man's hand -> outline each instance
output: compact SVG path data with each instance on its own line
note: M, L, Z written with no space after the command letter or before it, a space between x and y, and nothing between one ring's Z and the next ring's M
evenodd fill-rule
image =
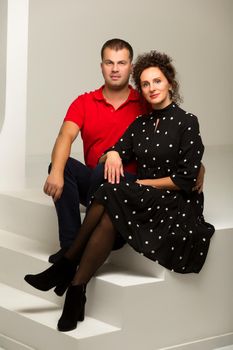
M108 182L113 184L115 183L119 183L120 181L120 176L124 176L122 161L120 157L118 152L114 151L111 151L107 153L107 158L105 162L104 174L104 178L108 180Z
M204 165L201 162L201 166L197 177L196 183L192 190L194 191L198 191L198 193L201 193L203 190L204 181L205 169Z
M56 174L56 175L52 173L52 170L51 172L47 178L47 179L44 185L44 193L53 198L54 202L55 202L60 198L63 191L64 184L64 180L63 176Z

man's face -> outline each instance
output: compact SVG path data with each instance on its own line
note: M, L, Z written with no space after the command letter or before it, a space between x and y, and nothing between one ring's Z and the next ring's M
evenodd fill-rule
M129 56L129 51L125 48L117 51L113 49L105 48L103 55L103 59L101 65L102 72L105 82L105 86L111 89L119 90L127 86L129 82L129 78L132 71L132 63Z

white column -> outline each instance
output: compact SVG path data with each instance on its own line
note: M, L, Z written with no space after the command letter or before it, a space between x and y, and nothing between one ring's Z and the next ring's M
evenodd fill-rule
M27 90L27 62L28 40L28 14L29 0L7 0L7 7L6 54L6 65L5 74L6 78L5 87L5 101L4 105L2 127L0 131L0 190L17 189L24 186L25 180L25 164L26 142L26 112Z

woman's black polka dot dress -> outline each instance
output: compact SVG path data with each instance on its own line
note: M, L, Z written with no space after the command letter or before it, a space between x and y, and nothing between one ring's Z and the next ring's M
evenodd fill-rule
M192 190L199 170L204 149L200 135L198 120L194 115L186 112L173 103L161 110L157 110L145 116L139 116L129 127L122 137L114 147L119 153L124 163L136 156L137 164L137 179L155 179L170 176L173 182L179 187L180 191L157 189L151 186L146 186L122 180L119 184L104 183L95 194L95 199L104 205L116 229L131 246L139 253L171 270L181 273L199 272L203 265L207 255L210 239L214 232L214 227L204 221L203 212L203 195ZM156 128L156 122L159 117L159 122Z

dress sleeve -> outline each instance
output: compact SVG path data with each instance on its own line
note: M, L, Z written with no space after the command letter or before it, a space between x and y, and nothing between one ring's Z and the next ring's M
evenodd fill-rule
M188 118L182 131L180 145L177 166L176 170L172 173L171 178L174 183L182 190L188 193L192 192L192 189L195 184L198 173L201 165L201 161L203 154L204 150L204 146L201 138L199 129L199 125L197 117L192 115Z

